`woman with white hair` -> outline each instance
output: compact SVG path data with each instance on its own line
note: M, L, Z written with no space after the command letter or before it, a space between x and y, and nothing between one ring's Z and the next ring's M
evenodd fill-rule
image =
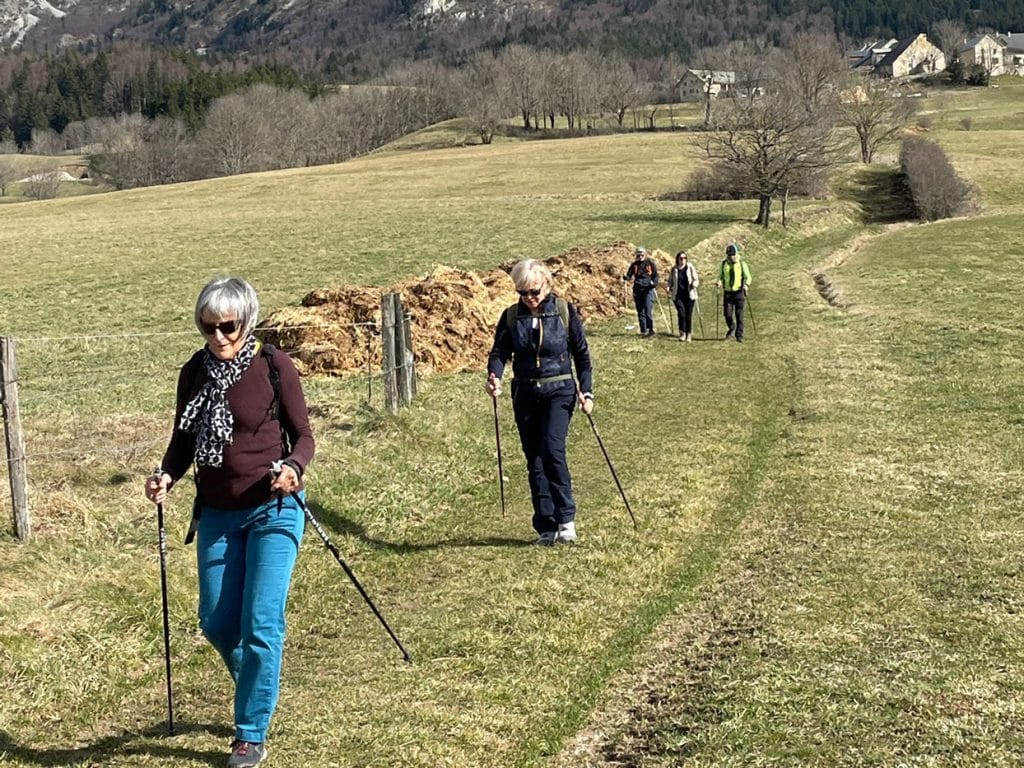
M234 709L235 731L227 766L255 766L267 757L266 734L277 702L285 628L285 606L304 525L304 513L290 493L302 490L302 476L314 453L314 441L298 373L287 354L262 345L253 334L260 308L254 288L239 278L219 278L208 283L200 292L195 309L195 323L207 343L182 368L178 379L175 428L160 468L145 484L146 498L159 505L193 462L197 490L188 542L197 535L200 629L221 656L235 683ZM271 472L274 462L282 462L280 472Z
M576 507L566 456L566 439L571 416L577 403L588 415L593 409L591 360L581 318L576 308L552 292L552 273L546 265L536 260L528 259L516 264L509 274L521 299L503 313L497 325L488 363L487 391L495 398L500 396L505 365L511 358L513 374L511 393L515 418L527 464L533 508L533 526L538 535L537 544L573 543L578 539L575 524ZM578 381L572 376L573 363Z

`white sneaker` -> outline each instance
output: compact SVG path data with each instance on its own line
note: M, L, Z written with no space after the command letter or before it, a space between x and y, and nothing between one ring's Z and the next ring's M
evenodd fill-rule
M534 544L541 546L551 546L555 545L557 533L553 531L545 531L547 532L540 533Z
M558 530L556 537L557 543L572 543L578 540L577 534L576 534L574 522L569 522L564 524L560 524Z

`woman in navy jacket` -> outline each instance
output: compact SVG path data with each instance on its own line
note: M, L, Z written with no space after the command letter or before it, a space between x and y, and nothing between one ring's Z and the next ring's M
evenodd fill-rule
M577 403L588 415L593 409L591 360L581 318L575 307L552 294L552 275L546 264L529 258L516 264L510 274L520 298L518 303L504 312L496 327L494 342L488 361L487 391L495 398L500 395L504 366L511 358L513 375L511 390L515 418L527 464L534 513L533 526L538 534L537 545L576 542L575 518L576 508L566 456L566 439L571 416ZM579 385L572 374L574 362Z

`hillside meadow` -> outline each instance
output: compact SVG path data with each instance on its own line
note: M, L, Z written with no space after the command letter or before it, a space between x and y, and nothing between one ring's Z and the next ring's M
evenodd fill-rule
M268 309L295 303L314 287L355 283L373 290L438 263L469 269L618 240L692 253L707 283L701 297L704 338L684 346L665 334L646 342L627 331L629 316L588 327L597 375L595 418L641 525L635 533L585 419L573 422L569 449L580 513L581 544L548 550L530 546L529 499L508 402L501 403L509 515L498 504L493 425L480 374L425 377L414 407L390 418L359 376L305 381L319 447L309 478L311 506L414 657L407 666L332 558L308 532L294 579L281 701L271 735L271 764L325 766L1009 765L1024 759L1020 715L1022 662L1018 419L1012 411L1021 312L991 276L1024 251L1017 160L1012 115L1024 101L1016 82L967 96L990 117L963 132L953 120L930 131L978 187L986 206L976 217L928 225L866 223L861 201L844 196L799 206L788 229L752 227L756 204L659 202L695 165L682 134L625 135L379 154L341 165L14 206L0 209L0 333L18 337L35 531L30 545L0 537L0 760L13 766L221 766L231 734L229 681L196 627L194 554L181 543L191 502L184 484L167 507L177 735L167 737L155 518L140 490L169 433L176 369L200 342L190 321L195 293L213 274L240 273L253 281ZM754 273L747 344L721 342L709 273L732 238L741 240ZM815 291L814 271L826 274L841 299L830 305Z

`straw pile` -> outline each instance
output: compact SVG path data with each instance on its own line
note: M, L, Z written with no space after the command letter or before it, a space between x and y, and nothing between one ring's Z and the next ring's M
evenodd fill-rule
M466 272L438 265L426 278L402 281L387 287L348 286L318 289L305 296L300 307L277 310L259 328L263 339L289 352L301 372L335 374L380 367L381 359L379 332L381 294L400 293L405 310L411 314L412 334L418 373L481 370L492 343L495 326L503 310L518 300L508 274L515 262L509 262L485 272ZM634 246L624 241L597 249L574 248L544 261L554 273L554 292L577 306L585 320L607 319L633 307L631 297L622 287L621 278L633 258ZM650 253L664 277L671 264L668 254L655 250Z

